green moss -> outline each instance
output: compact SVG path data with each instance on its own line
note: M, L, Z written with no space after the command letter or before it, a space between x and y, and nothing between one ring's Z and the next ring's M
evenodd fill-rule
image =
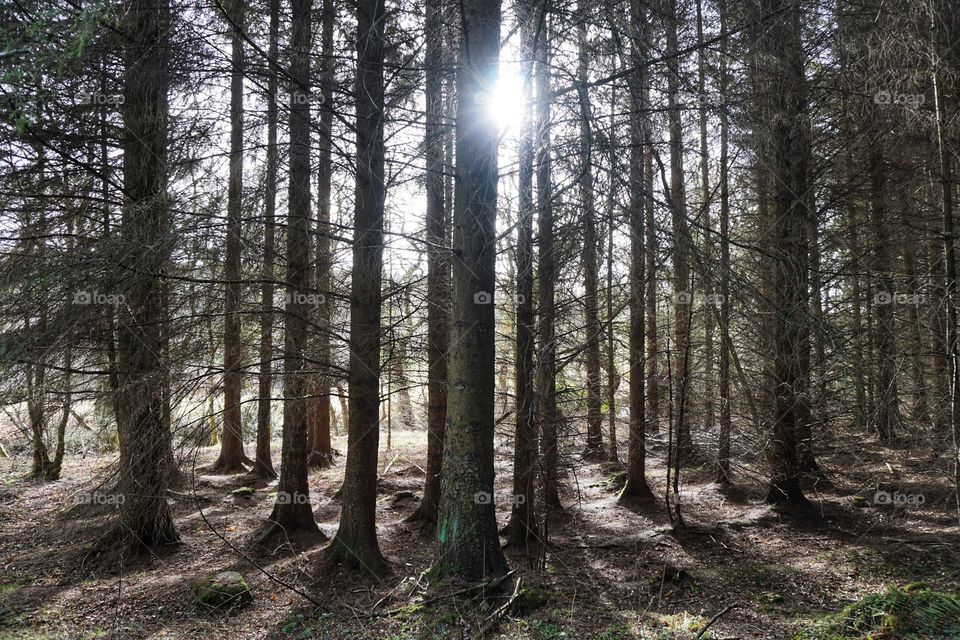
M543 592L537 589L530 587L524 587L518 592L516 600L512 604L511 611L514 615L521 616L526 616L549 602L549 597Z
M637 637L629 627L623 623L617 623L609 624L599 635L592 637L596 640L631 640Z
M424 610L424 606L420 604L411 604L400 608L393 614L399 621L407 620Z
M903 589L892 587L883 593L873 594L845 607L839 614L830 615L796 637L797 640L836 640L872 638L898 638L904 640L920 640L928 638L949 638L960 637L960 598L957 594L936 592L917 584L912 584Z
M234 489L231 493L232 495L240 497L250 497L254 495L254 491L253 488L244 486Z
M250 604L253 600L249 587L241 574L234 571L224 571L208 577L202 580L195 586L194 591L197 603L208 609L236 609Z

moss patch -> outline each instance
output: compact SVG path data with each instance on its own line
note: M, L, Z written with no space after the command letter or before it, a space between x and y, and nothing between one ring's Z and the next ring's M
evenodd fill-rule
M897 638L905 640L919 640L929 638L951 638L960 637L960 597L956 594L937 592L918 585L908 585L910 590L892 587L883 593L870 595L846 607L839 613L828 616L810 629L796 636L796 640L837 640L871 638Z
M224 571L208 577L200 581L194 588L197 603L206 609L224 609L228 610L240 608L251 603L253 598L248 585L240 573L233 571Z

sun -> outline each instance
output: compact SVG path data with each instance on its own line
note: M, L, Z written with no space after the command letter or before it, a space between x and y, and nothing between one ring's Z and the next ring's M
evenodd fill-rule
M511 128L519 126L523 118L523 108L522 99L523 83L516 64L504 61L499 66L499 77L489 102L489 109L501 132Z

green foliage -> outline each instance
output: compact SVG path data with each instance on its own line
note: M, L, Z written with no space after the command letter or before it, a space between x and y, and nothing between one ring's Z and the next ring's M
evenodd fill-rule
M872 640L882 638L896 638L904 640L918 640L960 638L960 595L933 591L915 584L902 589L890 587L883 593L870 595L844 608L840 613L826 617L823 621L797 636L797 640Z
M0 53L8 54L4 62L4 68L0 74L0 87L12 87L14 91L4 90L2 95L4 102L0 108L0 119L8 121L20 135L31 125L40 121L50 102L64 102L65 97L54 83L69 74L75 74L78 64L87 53L96 33L104 25L118 25L119 4L108 0L96 0L82 4L75 10L66 4L32 12L28 21L0 24Z

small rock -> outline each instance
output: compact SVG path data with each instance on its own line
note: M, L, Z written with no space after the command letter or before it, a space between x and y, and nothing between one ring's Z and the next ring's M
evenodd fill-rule
M241 608L251 603L253 598L248 585L242 575L235 571L224 571L205 578L195 586L194 591L198 604L209 609L232 609Z

